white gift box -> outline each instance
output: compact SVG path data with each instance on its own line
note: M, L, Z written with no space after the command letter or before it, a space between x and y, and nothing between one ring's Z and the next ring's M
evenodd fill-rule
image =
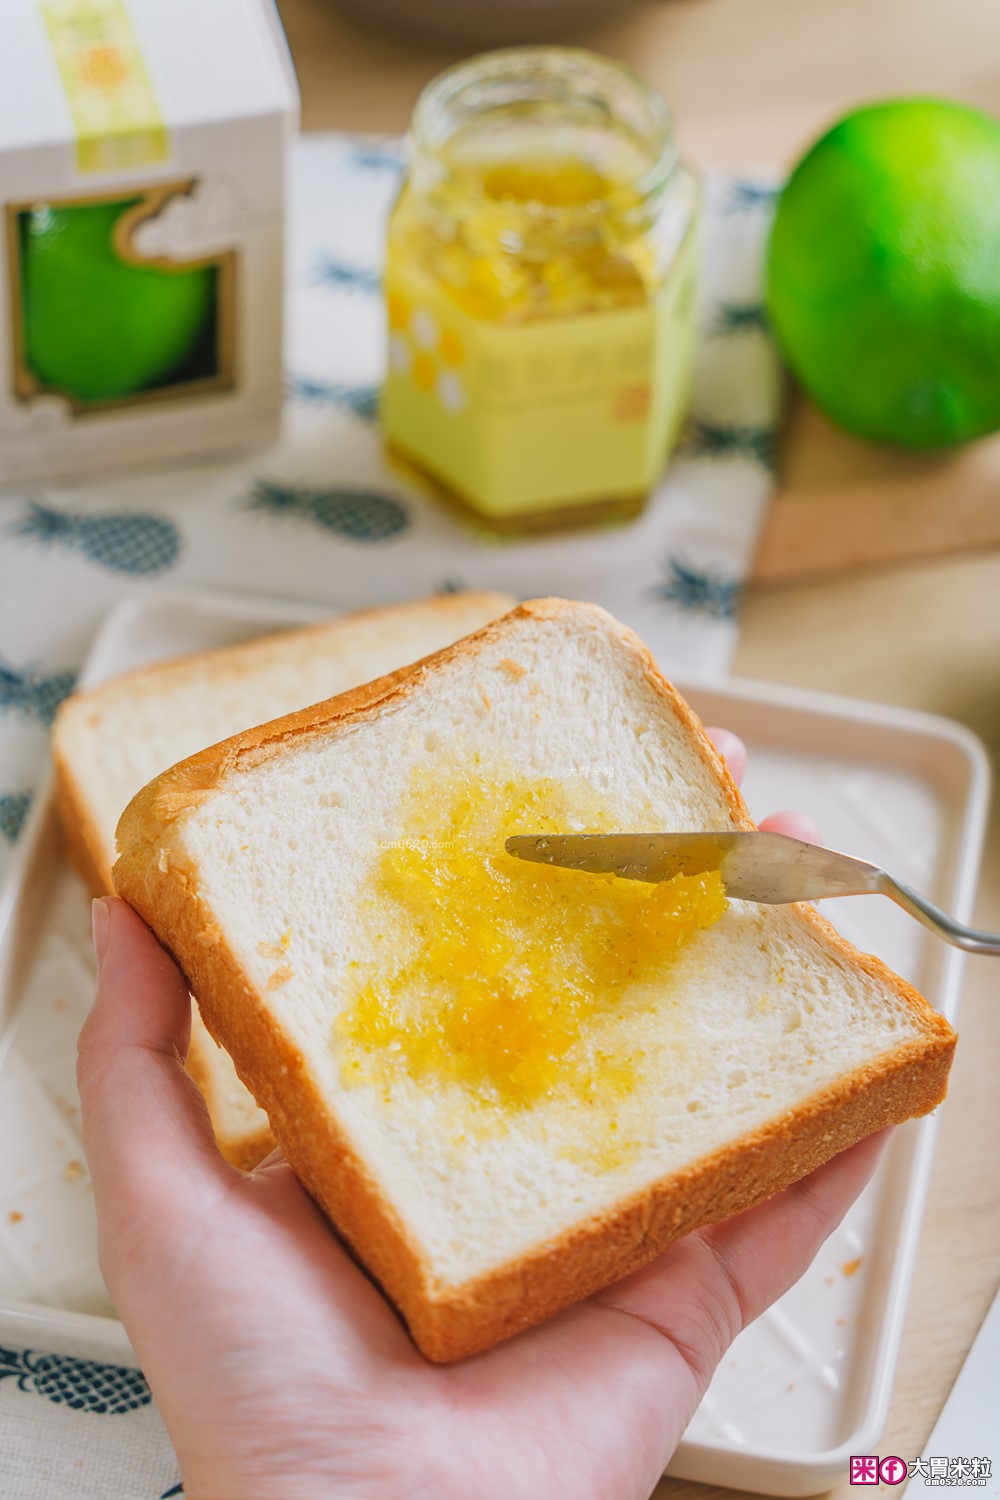
M272 0L6 0L0 23L0 482L28 481L263 443L275 436L282 406L282 262L287 146L297 118L297 86Z

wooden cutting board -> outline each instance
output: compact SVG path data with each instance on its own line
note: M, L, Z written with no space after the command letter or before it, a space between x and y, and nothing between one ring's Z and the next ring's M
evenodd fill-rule
M752 584L763 586L955 553L1000 547L1000 434L949 453L917 454L855 441L837 430L796 390L792 395L779 449L779 487L767 515L751 576Z

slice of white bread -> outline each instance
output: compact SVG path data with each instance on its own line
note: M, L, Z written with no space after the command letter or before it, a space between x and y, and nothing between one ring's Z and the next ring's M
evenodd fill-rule
M117 819L140 787L175 762L242 730L356 686L443 647L508 610L514 602L508 595L467 591L352 614L228 647L177 658L117 677L92 690L73 695L62 704L54 728L53 746L57 778L57 798L70 857L97 896L111 892ZM274 1147L266 1116L240 1082L227 1053L213 1041L194 1008L188 1068L206 1100L220 1149L234 1163L248 1170Z
M419 1347L434 1360L480 1351L647 1262L680 1234L752 1206L876 1129L931 1110L943 1098L955 1037L946 1020L874 957L859 954L809 907L768 908L733 901L720 919L645 971L645 988L582 1032L531 1107L506 1107L453 1075L433 1076L370 1033L369 1068L352 1071L343 1026L358 1011L359 975L399 976L402 959L425 952L378 880L387 847L451 850L456 831L434 798L502 798L510 786L542 787L570 825L627 829L752 828L744 803L698 722L632 633L593 606L548 599L530 603L414 667L211 748L163 774L133 800L119 824L115 884L174 953L200 998L206 1021L269 1116L277 1139L303 1181L403 1314ZM538 899L538 947L524 931L509 963L531 977L588 931L587 876L576 876L578 894L558 913ZM508 917L503 900L490 907L474 878L468 892L468 973ZM502 833L531 831L521 820L472 853L516 894L514 862L502 850ZM455 891L426 894L429 941ZM581 1048L596 1068L597 1089L578 1085ZM635 1067L624 1090L613 1086L622 1058ZM568 992L581 978L575 962L558 979ZM416 975L434 989L437 970Z

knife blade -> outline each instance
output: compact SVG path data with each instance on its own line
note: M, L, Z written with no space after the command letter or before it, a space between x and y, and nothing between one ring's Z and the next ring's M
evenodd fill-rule
M955 919L911 887L876 865L833 850L769 831L548 835L518 835L507 838L504 849L515 857L590 873L612 874L631 880L657 882L680 876L719 870L728 897L766 904L803 902L838 896L876 894L886 896L939 937L969 952L1000 956L1000 934L975 929Z
M763 832L716 832L543 835L516 835L506 839L505 850L518 858L591 873L613 874L622 878L650 882L718 870L729 896L770 905L830 896L881 892L881 871L869 863L785 835Z

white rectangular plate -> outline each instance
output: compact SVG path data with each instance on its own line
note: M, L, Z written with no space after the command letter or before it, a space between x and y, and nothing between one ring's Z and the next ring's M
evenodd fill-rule
M97 1269L93 1203L83 1162L73 1070L76 1035L89 1003L93 984L87 894L61 858L50 789L37 799L0 899L0 1340L127 1361L131 1356ZM874 1452L884 1422L930 1165L935 1125L927 1120L898 1129L876 1178L801 1282L731 1348L670 1467L673 1475L780 1495L812 1494L845 1477L850 1452ZM754 816L792 806L816 818L828 843L884 865L965 920L970 914L986 810L988 775L981 745L959 726L927 716L753 683L679 684L705 722L728 726L747 741L751 758L744 789ZM280 602L205 595L163 595L114 610L97 640L81 680L85 686L152 660L226 644L317 618L323 611ZM962 955L937 942L885 900L854 898L827 904L827 914L858 946L876 952L949 1015L955 1014Z

